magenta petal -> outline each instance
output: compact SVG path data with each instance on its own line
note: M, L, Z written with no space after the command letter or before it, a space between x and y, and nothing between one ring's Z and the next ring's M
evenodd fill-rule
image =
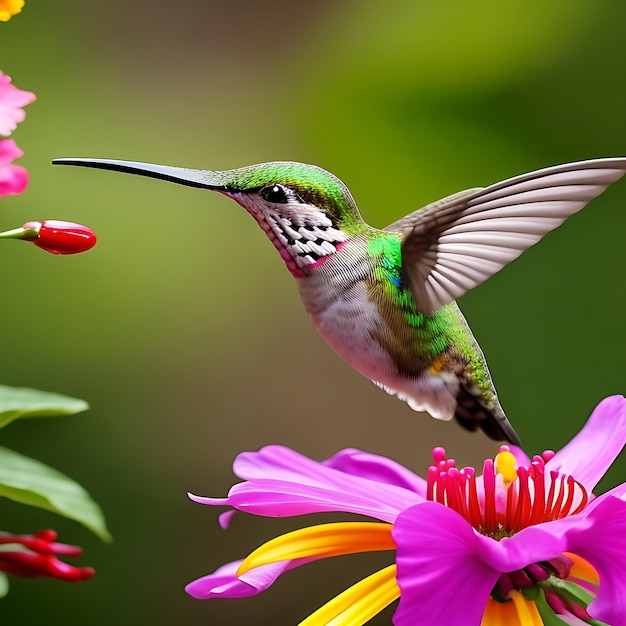
M346 512L359 514L392 523L400 511L422 501L418 495L411 492L390 486L383 487L380 483L355 478L352 485L333 485L332 482L325 486L313 486L301 483L267 480L248 481L234 486L229 493L228 504L236 508L252 514L271 517L287 517L322 512ZM403 493L393 493L393 488Z
M572 527L567 533L570 552L577 554L591 563L599 574L600 580L600 588L597 597L587 609L592 617L608 624L618 625L625 623L626 609L626 529L626 502L615 494L615 489L609 494L600 495L579 517L584 518L587 524Z
M196 599L229 598L239 598L255 595L269 588L277 579L280 575L290 570L315 560L315 558L304 558L294 560L278 562L254 568L238 578L236 573L243 560L234 561L219 568L211 574L200 578L190 583L185 587L185 591Z
M397 578L401 591L400 603L393 619L395 626L440 626L444 624L461 624L465 626L479 626L490 594L501 573L485 563L481 556L482 543L468 522L454 511L434 502L424 502L398 515L392 534L397 546Z
M283 446L269 446L258 451L240 454L235 461L234 468L237 475L248 480L234 486L229 493L227 504L250 513L273 517L283 517L317 512L338 511L358 513L386 521L393 522L400 511L424 499L412 490L348 474L308 458ZM223 504L215 500L195 499L208 504Z
M11 78L0 72L0 135L9 135L25 117L25 113L22 108L35 100L36 96L33 93L21 90L11 84Z
M19 194L23 192L28 183L28 173L26 169L20 166L12 165L13 160L22 156L23 152L12 139L0 140L0 197L12 194Z
M589 612L595 618L607 624L623 624L626 613L626 531L626 503L623 499L626 488L623 484L609 493L598 497L580 514L554 521L525 528L511 538L505 538L498 542L480 536L483 545L482 557L487 565L501 572L514 571L534 562L544 561L564 552L571 552L589 561L597 571L601 580L598 596L590 605Z
M241 560L226 564L211 574L198 579L188 584L184 589L187 593L198 599L206 599L219 597L232 598L237 598L255 595L268 588L286 568L286 563L273 564L253 569L257 577L249 577L246 583L236 576L236 571L243 561Z
M7 165L16 159L22 157L24 153L17 145L13 139L2 139L0 142L0 167Z
M28 171L23 167L15 165L7 165L5 166L0 166L0 197L8 195L14 195L22 193L27 188L29 177Z
M604 399L596 408L585 425L575 437L546 464L546 473L556 470L560 473L570 475L583 484L590 493L626 444L626 398L616 395Z
M549 560L570 549L565 531L578 524L587 525L581 518L571 517L555 521L536 525L525 528L511 537L505 537L499 541L480 535L477 540L481 543L481 558L491 567L502 573L514 571L523 568L532 563Z
M612 497L622 500L626 502L626 483L623 483L604 493L600 496L596 497L588 503L583 512L584 515L588 515L596 506L602 503L605 498Z
M368 453L355 449L345 449L323 462L324 465L354 476L358 476L386 484L395 485L415 492L424 498L426 497L426 481L402 465L386 457Z
M219 519L218 517L220 527L224 530L227 530L233 517L236 511L232 509L219 515Z
M228 506L229 502L228 498L214 498L210 497L198 496L194 494L188 493L188 497L195 502L196 502L213 506Z
M519 467L530 467L531 463L530 459L524 451L520 448L514 445L509 445L509 450L514 456L516 460L516 465Z
M316 475L319 463L308 458L287 447L275 445L265 447L255 452L243 452L236 457L233 466L234 473L239 477L246 480L262 479L269 478L290 481L298 480L309 474Z

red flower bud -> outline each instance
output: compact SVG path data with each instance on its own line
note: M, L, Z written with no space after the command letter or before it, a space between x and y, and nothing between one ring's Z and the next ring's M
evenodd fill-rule
M28 222L21 227L26 231L30 231L34 234L23 238L31 241L40 248L54 254L73 254L90 250L96 243L96 236L90 229L85 226L75 223L56 220L46 220L42 222Z
M22 545L21 549L12 550L8 549L0 549L0 570L12 574L28 578L43 577L55 578L69 582L84 580L92 577L96 571L89 567L75 567L57 559L55 555L70 556L79 556L83 553L80 547L60 543L56 543L57 533L52 530L43 530L33 535L15 535L0 533L0 544L11 544Z

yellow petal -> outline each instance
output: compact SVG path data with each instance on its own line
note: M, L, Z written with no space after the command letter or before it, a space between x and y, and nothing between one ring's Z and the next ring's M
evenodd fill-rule
M573 561L573 565L570 571L569 577L582 579L597 585L601 584L600 583L599 575L593 566L587 561L581 557L575 554L566 552L564 555Z
M396 565L390 565L355 584L327 603L303 621L299 626L360 626L368 621L401 595L396 579Z
M515 590L510 593L511 600L506 602L497 602L490 598L488 602L481 622L481 626L543 626L543 622L541 618L535 603L532 601L526 600L520 592Z
M517 622L513 620L516 619L516 612L511 602L499 602L495 601L490 598L485 609L481 623L481 626L500 626L508 622L513 626L518 626ZM508 616L504 614L508 612Z
M20 12L24 5L24 0L0 0L0 21L6 22L14 15Z
M265 543L250 554L238 568L237 577L242 575L253 568L275 562L313 556L326 557L363 552L387 550L395 550L396 546L391 536L392 524L372 522L341 522L313 526L287 533Z
M526 600L522 594L519 591L515 590L509 594L518 614L519 621L522 626L543 626L543 622L534 601Z

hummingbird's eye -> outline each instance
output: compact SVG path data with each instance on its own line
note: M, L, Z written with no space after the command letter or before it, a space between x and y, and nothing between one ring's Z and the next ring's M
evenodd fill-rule
M261 195L263 198L265 200L272 203L287 203L288 201L287 189L283 186L278 184L274 184L274 185L266 187L261 190Z

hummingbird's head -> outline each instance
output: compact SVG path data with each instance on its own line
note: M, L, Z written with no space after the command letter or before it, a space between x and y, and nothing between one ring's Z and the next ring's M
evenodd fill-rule
M222 171L196 170L137 162L101 159L64 158L56 159L52 163L114 170L162 179L184 185L217 191L235 200L253 216L278 250L294 275L300 277L306 275L308 268L320 265L332 254L343 247L350 238L366 228L350 192L340 179L320 167L294 162L271 162Z

